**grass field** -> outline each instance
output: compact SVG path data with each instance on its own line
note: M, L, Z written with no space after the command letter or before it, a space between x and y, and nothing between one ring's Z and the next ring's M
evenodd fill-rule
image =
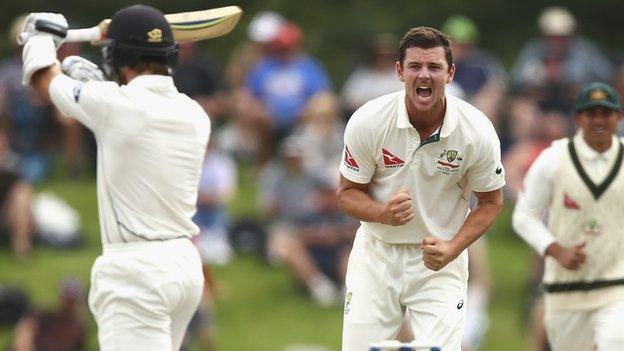
M342 316L340 308L320 309L313 305L284 269L272 267L253 255L238 256L229 266L215 268L215 276L220 285L220 292L216 307L216 342L219 351L280 351L293 344L325 346L328 350L339 350ZM87 285L91 264L101 251L97 218L97 206L94 180L73 181L57 180L45 184L40 188L53 191L65 199L81 213L86 235L86 244L82 249L65 251L37 248L32 258L25 262L16 261L7 248L0 249L0 282L23 286L31 295L32 300L37 306L52 307L56 304L56 290L59 279L68 276L77 276ZM525 349L522 317L525 313L524 285L530 269L529 250L511 231L509 224L511 206L507 206L506 210L496 223L490 235L490 259L492 263L494 290L489 312L490 318L490 327L483 350L496 351L512 351ZM246 181L232 209L235 215L253 212L253 187ZM11 330L5 327L0 329L0 350L4 350L10 344ZM89 315L90 331L88 345L88 350L97 350L95 324Z

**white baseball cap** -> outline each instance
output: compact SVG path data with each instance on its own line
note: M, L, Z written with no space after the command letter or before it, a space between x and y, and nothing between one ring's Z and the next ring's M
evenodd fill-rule
M274 39L277 35L280 29L285 22L285 18L276 12L268 11L263 11L256 14L252 19L248 27L248 34L251 40L260 43L266 43Z
M565 7L553 6L544 9L539 17L538 24L540 29L544 35L571 35L574 33L576 25L576 21L573 15Z

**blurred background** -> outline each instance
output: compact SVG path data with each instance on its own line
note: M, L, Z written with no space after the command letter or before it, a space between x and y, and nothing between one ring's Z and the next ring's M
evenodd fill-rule
M185 350L253 350L320 351L339 350L342 320L342 295L346 260L357 223L340 213L334 195L342 149L342 130L351 113L369 99L401 89L394 67L399 39L410 27L424 25L440 28L451 36L458 73L448 91L473 103L489 116L500 135L507 175L506 208L488 234L471 249L469 316L464 336L465 350L547 350L541 323L540 259L511 231L510 214L523 177L532 161L552 140L573 134L572 102L580 86L597 79L611 84L624 94L624 46L620 14L624 9L622 1L567 1L564 7L545 1L506 2L494 0L382 1L215 1L144 1L168 14L236 4L245 11L237 28L225 37L183 46L174 78L179 89L200 102L213 119L213 133L204 163L196 220L202 232L194 241L205 260L206 296L189 329ZM35 11L63 12L73 28L90 27L132 2L120 1L97 2L24 0L2 2L0 20L0 350L97 350L96 327L86 305L90 267L101 251L95 189L95 142L87 129L62 116L20 84L20 48L13 43L18 16ZM99 50L86 44L64 44L58 56L80 54L99 63Z

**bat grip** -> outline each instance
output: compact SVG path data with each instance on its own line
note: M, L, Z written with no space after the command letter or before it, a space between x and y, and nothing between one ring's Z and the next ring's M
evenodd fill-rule
M35 29L41 32L49 33L57 36L63 38L65 38L67 34L67 27L54 22L42 19L35 20Z
M102 34L101 29L97 26L89 28L81 29L73 29L67 31L67 36L65 41L70 42L88 42L97 41L102 39Z

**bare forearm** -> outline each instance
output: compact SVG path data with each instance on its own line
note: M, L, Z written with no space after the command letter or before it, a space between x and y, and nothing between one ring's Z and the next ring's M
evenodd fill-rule
M346 189L340 191L338 194L338 202L340 207L345 213L358 220L370 222L382 222L381 214L383 211L384 205L374 200L366 193L357 189Z
M476 205L478 206L469 214L464 223L456 235L451 239L450 243L454 246L457 253L460 253L469 246L486 232L502 209L503 205L502 201L490 201Z

